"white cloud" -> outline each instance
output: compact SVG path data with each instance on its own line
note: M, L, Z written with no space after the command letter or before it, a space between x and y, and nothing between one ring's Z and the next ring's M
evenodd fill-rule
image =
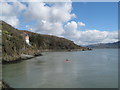
M88 30L86 31L79 31L80 35L80 37L78 41L76 41L76 43L81 45L90 44L103 43L115 42L118 41L118 32L117 31L115 32L104 31L96 30Z
M68 22L64 27L65 31L64 35L63 33L64 37L65 37L72 40L76 40L80 38L80 33L77 29L78 26L76 22L74 21L70 21L72 22Z
M44 20L40 21L44 24L47 22Z
M79 27L80 26L83 26L84 28L85 25L86 24L82 22L78 22Z
M75 14L73 13L71 13L72 5L72 3L68 2L70 3L58 3L54 4L54 5L51 9L50 15L51 13L50 21L53 22L66 22L70 20L71 18L75 17Z
M34 29L35 31L39 33L52 35L61 36L62 33L64 33L64 30L61 23L53 23L47 22L45 23L39 23L39 26Z
M15 27L17 27L19 24L19 19L15 16L11 16L7 17L3 16L0 16L0 20L3 20L9 24Z
M118 41L118 32L117 31L115 32L104 31L96 30L90 30L82 31L78 30L79 25L80 24L74 21L70 21L72 22L69 22L64 26L65 32L63 36L66 38L73 40L76 44L83 45L91 44L100 43L105 43L114 42Z
M0 7L2 7L1 11L2 9L1 13L0 20L6 21L6 22L15 27L17 27L19 25L19 21L18 16L22 10L26 9L25 5L24 5L16 0L16 2L12 3L8 3L6 2L0 3Z
M27 19L31 21L32 20L37 20L35 21L39 20L37 21L46 20L49 18L49 13L50 11L48 6L45 6L45 3L28 3L28 5L27 9L25 13L25 19Z
M68 22L65 26L66 29L71 30L77 29L77 23L74 21L70 21L72 22Z
M21 18L23 15L24 22L35 22L32 26L28 25L25 27L34 32L35 32L43 34L47 34L52 35L61 36L74 41L76 44L83 45L88 44L103 43L114 42L118 40L118 34L117 30L116 32L103 31L97 30L90 30L82 31L78 30L79 27L86 26L86 24L82 22L79 22L71 21L71 19L76 17L77 16L73 13L71 13L72 9L72 4L71 2L63 3L46 3L48 4L41 2L42 3L38 2L30 3L30 2L25 4L22 3L17 0L14 3L10 4L6 2L5 2L1 4L0 3L0 7L2 7L2 16L0 16L0 19L5 21L15 27L16 27L21 23L19 19L19 16L22 12L22 14ZM27 6L25 5L27 4Z
M49 34L53 35L60 36L64 33L63 25L70 20L71 20L71 18L75 17L75 14L73 13L71 13L72 8L72 4L71 2L63 3L53 3L49 5L46 5L46 3L40 2L35 3L37 2L33 3L28 3L28 6L26 11L24 15L25 16L25 20L28 21L33 21L35 20L37 22L35 26L33 27L33 31L39 33L45 34ZM47 4L49 4L48 2Z
M28 19L31 20L32 20L36 19L48 21L52 23L61 22L61 23L69 21L71 18L75 17L75 14L71 14L71 11L72 7L70 2L68 3L55 3L51 6L47 6L46 3L36 2L38 3L34 2L36 3L28 3L28 7L26 12L25 13L25 18L32 17Z

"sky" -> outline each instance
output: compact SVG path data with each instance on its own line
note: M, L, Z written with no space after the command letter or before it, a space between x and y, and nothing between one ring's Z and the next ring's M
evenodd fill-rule
M43 34L55 35L55 36L67 38L68 39L74 41L74 43L78 44L79 45L84 45L100 43L109 43L118 41L118 3L116 2L70 2L62 2L64 3L56 2L58 3L52 2L47 3L45 2L24 2L24 3L17 0L15 1L17 2L10 2L12 3L4 2L0 4L0 5L2 8L2 15L0 15L0 19L8 23L14 27L19 29L22 30L27 30L38 33Z
M85 22L83 23L86 23L86 28L89 29L94 29L92 28L97 29L111 31L119 29L118 28L117 26L118 22L118 3L114 3L106 2L107 3L103 2L105 3L100 2L96 2L82 3L74 2L73 5L73 9L72 11L74 14L75 12L78 18L75 20L80 21L80 20Z

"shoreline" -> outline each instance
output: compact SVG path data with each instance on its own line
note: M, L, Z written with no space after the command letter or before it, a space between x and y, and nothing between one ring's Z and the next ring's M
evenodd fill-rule
M12 64L21 62L25 60L27 60L40 56L42 56L42 54L40 53L45 52L67 52L80 51L88 51L93 49L77 49L63 50L54 50L50 49L47 49L43 50L39 50L41 51L33 54L27 55L29 54L21 54L21 56L15 60L8 61L10 60L6 61L8 60L4 60L3 59L2 64Z
M41 52L38 53L29 55L25 54L21 54L21 56L15 60L8 61L4 60L3 59L2 64L12 64L21 62L25 60L28 60L34 58L38 56L42 56Z
M88 49L55 49L57 50L53 49L49 49L39 50L42 52L66 52L79 51L88 51L93 49L90 48L86 48Z

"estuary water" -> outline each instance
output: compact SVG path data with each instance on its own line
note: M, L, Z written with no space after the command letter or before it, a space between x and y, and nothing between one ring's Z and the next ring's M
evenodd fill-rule
M118 86L118 49L95 49L91 51L83 51L63 52L47 52L41 53L44 55L18 63L6 65L3 65L3 80L11 86L11 87L16 88L117 88Z

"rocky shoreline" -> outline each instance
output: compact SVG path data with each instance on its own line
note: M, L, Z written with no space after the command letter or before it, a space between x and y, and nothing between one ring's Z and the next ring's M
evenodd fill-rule
M39 53L29 55L27 54L21 54L20 57L16 58L18 59L12 60L2 60L2 64L7 64L16 63L26 60L39 56L43 56L42 55L39 51Z
M93 50L91 49L87 48L89 49L75 49L61 50L56 50L48 49L42 50L39 52L32 54L21 54L20 57L16 58L18 59L12 60L2 60L2 64L7 64L16 63L26 60L34 58L38 56L42 56L41 52L66 52L79 51L84 51Z

